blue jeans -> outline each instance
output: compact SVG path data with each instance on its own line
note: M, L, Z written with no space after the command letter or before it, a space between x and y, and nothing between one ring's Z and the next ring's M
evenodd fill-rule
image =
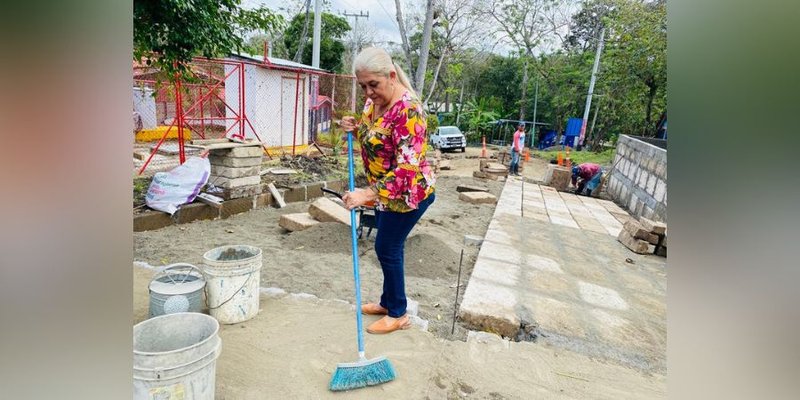
M408 212L376 211L376 223L378 231L375 244L375 250L384 275L383 291L380 301L380 305L388 310L388 316L395 318L401 317L406 313L407 303L404 280L404 249L407 236L427 209L435 201L435 193L431 193L428 198L419 203L418 209Z
M510 172L517 173L518 171L518 166L520 159L520 153L514 149L512 149L511 154L511 159L509 167L510 167Z

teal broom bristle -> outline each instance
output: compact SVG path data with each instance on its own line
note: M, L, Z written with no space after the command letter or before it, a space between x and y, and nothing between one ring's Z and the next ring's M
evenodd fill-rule
M340 391L349 390L386 383L395 379L396 375L395 371L390 361L384 357L351 363L342 363L338 364L330 383L329 389L333 391Z

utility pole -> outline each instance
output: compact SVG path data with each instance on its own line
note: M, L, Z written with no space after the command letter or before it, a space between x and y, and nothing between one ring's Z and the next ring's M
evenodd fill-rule
M538 100L538 74L535 83L535 95L534 99L533 122L533 126L531 134L531 143L530 147L532 148L534 143L534 136L536 133L536 120Z
M590 81L590 83L581 127L578 145L582 146L584 142L588 118L591 104L592 96L596 79L596 75L598 70L600 58L604 42L604 38L605 28L601 28L597 49Z
M313 34L312 67L319 68L320 58L320 51L321 29L321 0L315 0L315 8Z
M346 17L354 17L353 35L352 42L352 64L354 68L354 62L358 51L357 46L358 45L357 38L357 34L358 18L369 18L369 12L364 13L364 12L360 10L358 14L354 13L349 13L345 11L340 14ZM356 80L354 77L352 81L351 100L351 107L353 112L355 112L356 96Z

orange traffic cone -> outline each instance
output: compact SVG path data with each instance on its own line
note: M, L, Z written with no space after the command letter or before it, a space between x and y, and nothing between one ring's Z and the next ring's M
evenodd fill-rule
M562 166L563 166L563 156L561 152L558 152L557 155L557 165Z
M530 152L528 148L526 148L525 151L524 161L527 162L529 162L530 158Z

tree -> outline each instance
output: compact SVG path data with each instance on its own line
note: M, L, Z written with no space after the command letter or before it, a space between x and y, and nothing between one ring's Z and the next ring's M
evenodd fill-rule
M524 121L527 104L528 76L528 59L533 56L535 51L548 36L556 32L567 23L560 9L565 0L492 0L488 10L489 15L497 22L499 29L509 41L513 43L523 54L523 77L521 87L521 94L519 119Z
M164 71L170 81L178 78L191 79L192 74L186 65L196 56L210 58L228 55L230 52L242 50L244 43L244 32L251 30L270 32L282 28L283 18L264 7L251 10L240 9L241 0L138 0L134 2L133 25L133 56L135 60L141 60Z
M322 13L321 24L320 63L320 68L334 71L341 72L342 68L342 56L345 51L345 46L342 39L351 28L347 21L343 18L329 13ZM302 31L305 20L304 14L298 14L292 20L284 33L284 43L290 54L296 54L300 43L299 39ZM302 54L302 63L310 65L312 60L312 49L313 43L306 41L303 45L305 49ZM314 13L310 12L309 19L313 19Z

